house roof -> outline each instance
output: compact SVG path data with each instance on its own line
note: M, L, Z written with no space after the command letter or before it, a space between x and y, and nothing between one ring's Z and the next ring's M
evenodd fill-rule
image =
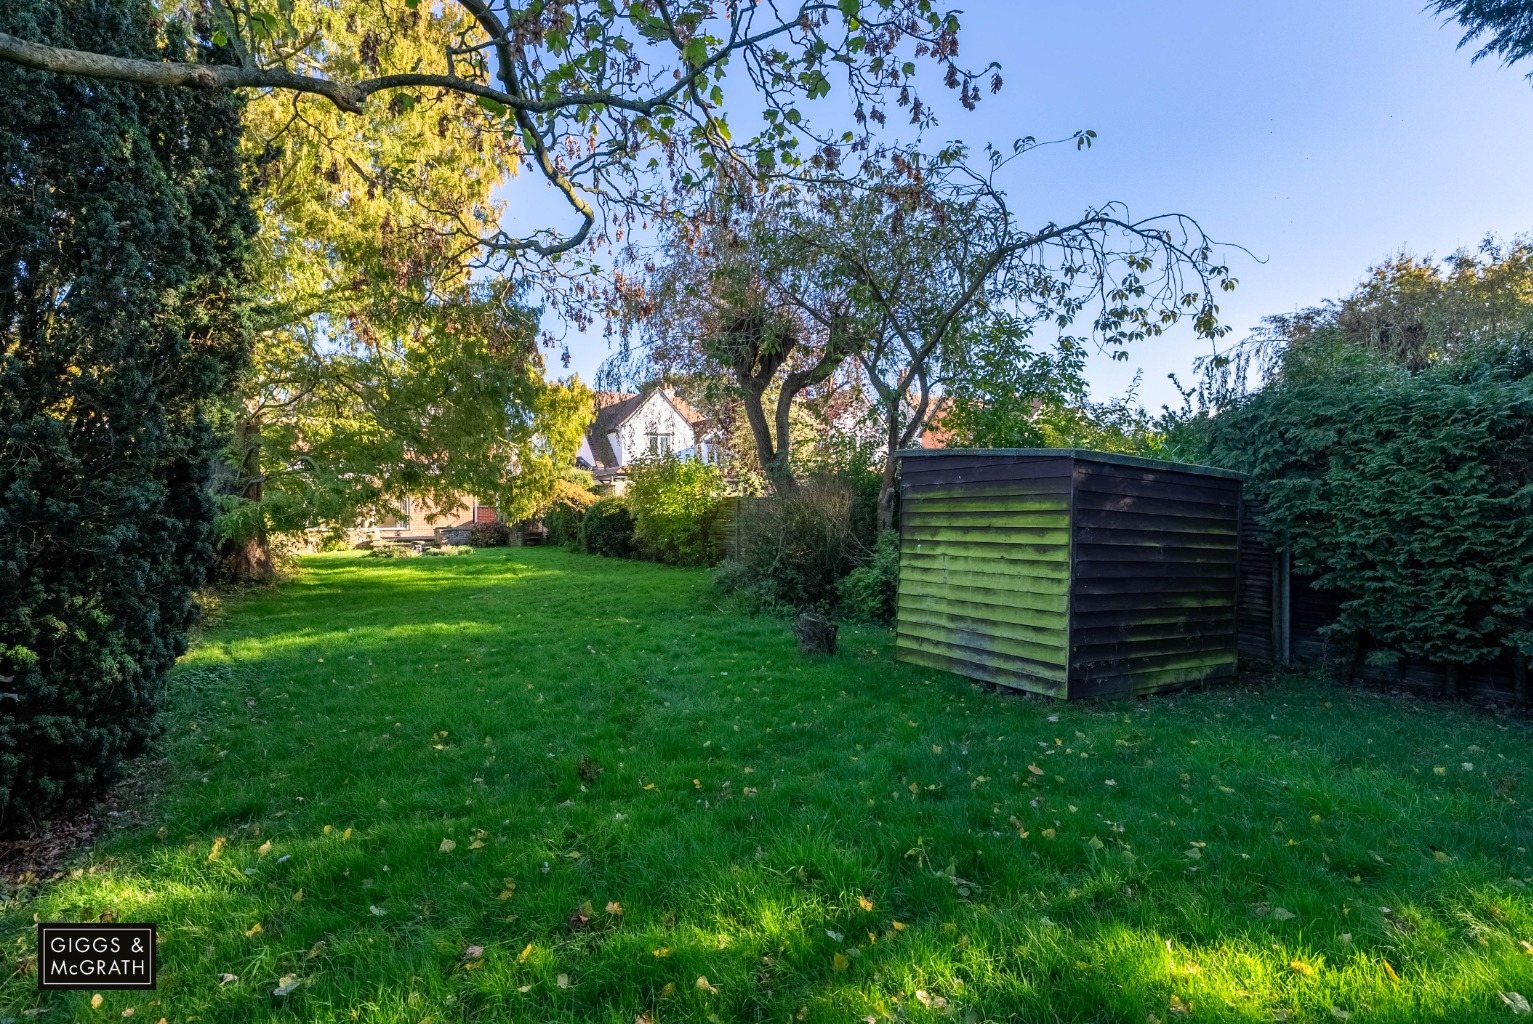
M599 469L617 466L618 461L608 438L640 410L657 390L694 429L706 421L706 417L667 389L651 389L636 393L602 391L595 394L596 416L587 431L587 440Z

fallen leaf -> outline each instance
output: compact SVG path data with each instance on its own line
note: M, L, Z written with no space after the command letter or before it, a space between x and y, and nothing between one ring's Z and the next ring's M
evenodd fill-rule
M527 985L519 986L518 991L524 994L530 992L532 988L532 985L528 984Z
M1499 992L1501 999L1516 1015L1525 1015L1533 1011L1528 1000L1517 992Z
M298 987L300 982L296 974L289 973L285 975L280 979L277 987L273 989L272 994L280 997L288 995Z
M665 999L671 998L675 995L676 989L674 982L667 982L660 992L660 998Z
M528 943L526 947L520 952L518 959L519 962L525 962L531 954L534 948L532 943Z
M897 932L902 932L907 926L903 923L896 920L891 922L893 930Z
M1179 997L1173 994L1170 999L1168 1007L1169 1011L1178 1016L1188 1016L1192 1011L1192 1004L1183 1002Z
M1396 972L1392 966L1387 960L1380 961L1387 975L1391 980L1396 982L1400 981L1399 975Z
M94 1008L99 1008L103 1002L103 998L101 994L97 994L92 997L90 1005Z
M272 844L270 840L267 840L257 849L258 855L264 857L272 848Z
M1301 975L1309 977L1314 975L1314 968L1303 960L1292 960L1289 965L1292 970Z
M257 922L248 929L246 933L247 937L252 937L262 932L263 928L260 922Z
M873 902L864 895L859 895L859 904L864 911L871 911L875 908Z
M847 956L840 952L836 952L833 956L833 970L839 972L845 972L849 967L849 960Z
M218 976L221 986L239 981L236 975L228 973L220 973Z
M464 959L477 959L483 956L484 950L482 946L474 945L470 945L465 948L463 955Z
M456 849L457 843L451 839L443 839L439 847L439 852L444 853L449 853Z
M294 902L301 902L304 898L304 889L299 889L294 894L292 898Z
M567 919L567 923L571 930L578 931L585 927L591 920L594 912L591 903L587 901L571 913Z
M1028 769L1034 776L1043 776L1046 772L1034 764L1029 764Z
M1441 766L1432 768L1434 775L1441 776L1446 776L1446 768Z
M666 947L661 947L653 950L653 955L657 958L665 958L670 956L671 951Z
M305 959L308 960L314 959L323 953L326 946L326 940L317 940L305 954Z
M1285 921L1294 919L1296 915L1286 909L1281 907L1277 907L1272 911L1272 915L1276 920Z
M486 844L480 839L474 839L469 845L469 849L482 849Z
M207 860L211 862L219 859L227 839L224 837L217 837L214 842Z
M622 916L624 911L621 902L609 901L606 905L605 909L606 913L612 916Z
M557 986L561 989L568 989L570 986L570 980L567 974L562 973L557 976L556 981Z

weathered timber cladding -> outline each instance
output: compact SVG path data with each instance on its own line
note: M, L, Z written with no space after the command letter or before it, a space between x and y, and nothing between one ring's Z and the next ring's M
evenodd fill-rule
M1035 461L954 454L938 459L905 459L902 468L901 569L899 592L897 651L902 660L1009 686L1025 680L1028 689L1065 696L1068 627L1070 466L1067 460Z
M1174 686L1232 679L1236 668L1236 609L1241 481L1226 476L1194 473L1169 465L1159 468L1075 459L1075 493L1070 696L1084 697L1152 692Z
M1043 450L961 451L902 453L901 582L896 645L900 659L1008 686L1068 698L1140 693L1231 678L1236 668L1238 561L1241 484L1236 474L1096 453Z

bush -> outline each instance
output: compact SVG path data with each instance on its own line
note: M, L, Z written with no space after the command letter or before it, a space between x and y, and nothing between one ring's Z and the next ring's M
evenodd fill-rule
M568 480L560 480L556 485L553 499L542 515L542 521L547 532L547 544L573 546L578 545L580 524L587 510L599 500L598 496L588 489Z
M468 543L470 547L478 548L503 547L510 545L511 531L509 527L502 523L475 523L468 530Z
M722 502L724 483L718 468L696 460L670 457L642 460L632 469L627 497L633 515L635 549L639 557L668 564L685 565L705 565L714 563L722 552L714 528Z
M900 544L898 531L886 530L879 534L871 556L867 562L853 570L838 583L838 590L843 614L851 618L886 625L895 621L900 565Z
M600 499L587 510L581 522L579 534L580 549L588 553L610 557L630 557L633 552L634 519L627 502L623 497L613 496Z
M806 480L791 492L741 503L737 528L739 538L736 562L714 577L723 590L745 596L750 605L767 610L833 610L838 602L838 582L867 556L867 548L858 541L854 526L855 491L843 479Z
M240 180L238 102L213 90L158 89L38 72L0 62L0 499L0 766L0 824L7 830L92 799L156 734L167 672L183 651L213 552L215 508L206 490L217 445L207 419L246 357L244 251L253 223ZM0 6L0 31L49 44L154 60L194 60L174 23L159 25L168 41L158 48L150 5L126 0L8 0Z
M1533 357L1526 343L1513 342L1413 372L1338 340L1318 335L1286 354L1282 375L1265 390L1209 422L1210 452L1217 460L1254 473L1253 495L1266 503L1269 523L1292 550L1296 570L1315 577L1314 586L1342 594L1340 612L1330 631L1344 637L1369 638L1385 650L1445 665L1471 665L1496 659L1510 648L1533 654L1533 649L1533 449Z

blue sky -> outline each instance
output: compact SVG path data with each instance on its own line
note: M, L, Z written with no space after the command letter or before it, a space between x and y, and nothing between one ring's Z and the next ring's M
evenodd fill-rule
M1401 249L1441 256L1493 233L1505 237L1533 230L1533 89L1520 71L1485 62L1471 67L1468 52L1455 50L1458 33L1425 14L1414 0L1073 0L975 0L964 6L962 56L970 67L1000 61L1006 87L972 113L945 107L937 138L1006 143L1019 136L1056 137L1089 127L1100 134L1094 149L1079 153L1071 146L1040 150L1021 161L1005 181L1014 208L1025 221L1063 220L1106 200L1124 200L1135 214L1182 212L1196 217L1213 237L1244 246L1265 262L1233 256L1240 288L1222 302L1223 316L1240 337L1266 315L1310 305L1348 291L1371 264ZM1167 373L1189 376L1192 359L1209 348L1188 331L1133 347L1127 364L1094 359L1089 377L1099 400L1123 394L1138 369L1144 371L1140 399L1153 410L1177 399ZM571 339L572 368L588 381L609 349L599 335Z

